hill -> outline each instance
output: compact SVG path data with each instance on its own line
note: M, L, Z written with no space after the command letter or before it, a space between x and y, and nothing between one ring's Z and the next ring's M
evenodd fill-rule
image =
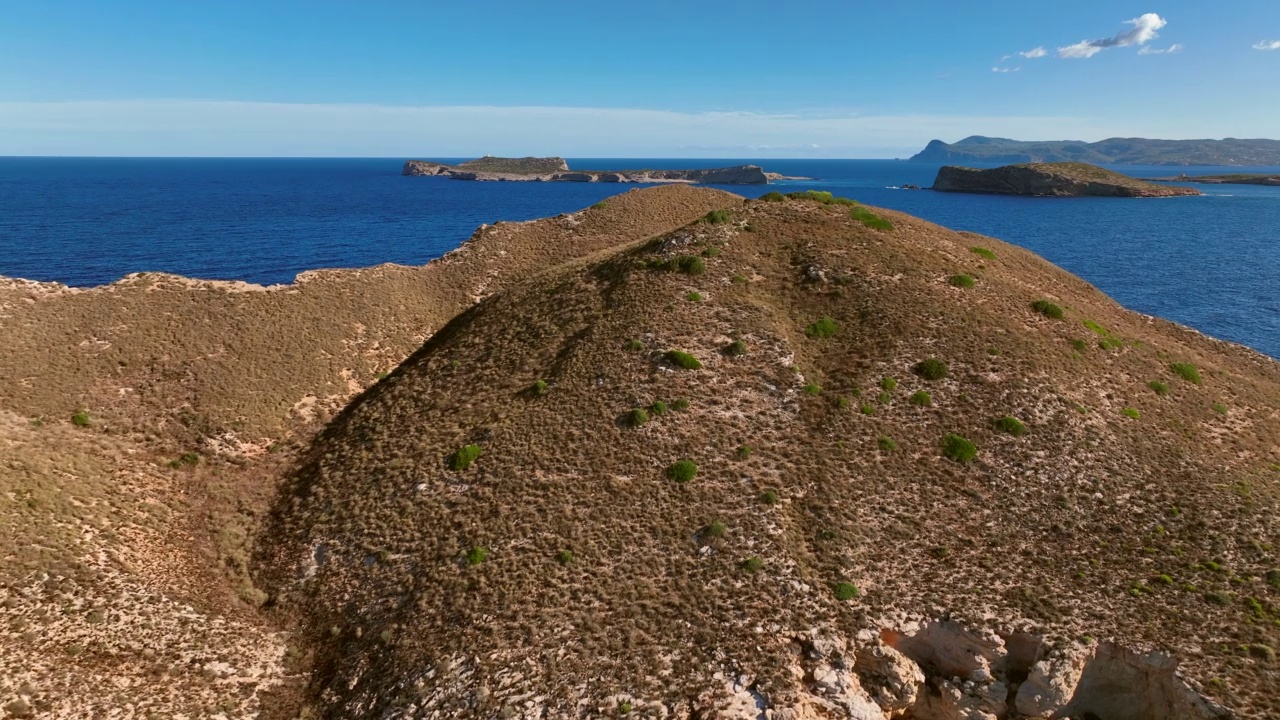
M401 173L406 176L439 176L457 180L484 181L650 183L691 183L733 185L751 185L768 184L771 180L804 178L788 178L777 173L766 173L760 166L744 165L714 168L655 170L651 169L631 170L571 170L562 158L525 158L519 159L487 157L454 165L418 160L407 160Z
M392 266L307 273L291 285L266 288L145 273L93 290L0 278L0 541L0 717L77 718L93 717L292 718L293 697L305 679L305 658L290 641L289 626L260 610L265 597L248 570L254 537L299 449L334 411L398 364L457 313L514 281L535 276L555 264L668 231L742 199L711 189L671 186L630 191L589 209L538 221L482 226L462 248L423 267Z
M990 169L979 169L951 166L940 167L932 189L945 192L1070 197L1163 197L1201 195L1195 188L1173 187L1140 180L1086 163L1066 163L1035 163L1011 165Z
M1077 141L1024 141L978 136L970 136L951 145L939 140L932 140L924 150L912 157L910 161L941 163L984 163L1081 162L1098 164L1149 165L1230 165L1259 166L1280 165L1280 141L1264 139L1182 140L1162 140L1138 138L1112 138L1092 143Z
M455 317L387 378L356 398L318 437L282 492L256 565L277 611L299 620L313 671L306 702L321 717L547 717L890 718L1096 717L1113 719L1279 717L1280 564L1276 490L1280 479L1280 365L1254 352L1124 309L1086 283L1013 245L811 193L790 200L771 194L658 237L567 262L507 288Z

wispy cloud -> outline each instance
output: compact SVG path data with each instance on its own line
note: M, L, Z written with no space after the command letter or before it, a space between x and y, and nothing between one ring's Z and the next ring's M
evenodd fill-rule
M1114 47L1124 47L1145 44L1158 36L1158 31L1167 25L1167 20L1155 13L1147 13L1124 23L1135 26L1130 30L1121 32L1112 37L1094 40L1085 40L1075 44L1059 48L1057 54L1058 58L1077 59L1084 59L1092 57L1102 51Z
M459 157L483 155L560 155L574 157L907 157L935 138L954 139L976 134L1010 137L1084 137L1088 139L1133 135L1134 127L1125 123L1100 123L1078 116L942 115L830 113L771 113L740 111L694 112L601 107L397 106L354 104L299 104L176 100L67 102L0 102L0 155L427 157Z
M1271 41L1261 41L1253 45L1253 48L1257 50L1268 51L1280 50L1280 40L1275 40Z
M1033 59L1042 58L1048 55L1048 51L1043 47L1037 47L1027 51L1016 53L1021 57L1029 59Z
M1143 46L1139 52L1140 55L1148 55L1175 54L1181 52L1185 47L1181 44L1175 43L1166 48L1160 49L1154 48L1150 46Z
M996 66L991 68L992 72L999 73L1011 73L1018 72L1022 69L1019 67L1000 67Z

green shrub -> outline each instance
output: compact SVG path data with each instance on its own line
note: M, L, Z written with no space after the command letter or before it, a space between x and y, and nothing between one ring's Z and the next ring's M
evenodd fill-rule
M692 461L687 459L683 459L674 463L667 468L667 477L677 482L688 482L692 480L696 477L698 469L697 465Z
M870 416L870 415L874 415L876 411L874 406L870 404L865 403L860 406L859 410L862 414Z
M929 407L932 403L931 395L927 391L921 390L910 396L909 401L912 405L923 407Z
M1124 407L1121 412L1128 417L1135 419L1140 418L1141 413L1138 409L1130 407Z
M838 330L838 325L831 317L824 317L808 326L805 331L809 337L818 338L829 338L835 335Z
M720 538L726 534L727 530L725 523L718 521L714 521L704 528L704 534L709 537Z
M739 274L736 274L731 277L731 282L734 284L745 284L747 281L746 277Z
M1204 594L1203 598L1207 602L1214 605L1223 606L1227 606L1231 604L1231 597L1228 593L1220 591L1212 591Z
M760 558L752 556L742 561L741 566L743 570L749 573L755 573L759 571L763 568L763 562Z
M678 256L673 262L676 269L683 273L691 275L699 275L705 272L706 267L705 262L700 256Z
M770 191L761 196L757 199L764 201L771 202L782 202L787 198L783 194L777 191Z
M720 209L711 211L703 218L705 222L712 224L722 224L730 222L732 219L732 215L730 211L726 209Z
M626 350L634 352L642 351L644 347L643 343L635 339L631 339L624 346Z
M1158 380L1154 380L1147 384L1149 388L1159 395L1163 395L1167 394L1169 389L1167 384Z
M735 452L736 459L743 461L748 460L753 450L750 446L742 445Z
M804 386L803 391L807 394L812 396L816 396L821 395L822 389L819 385L811 383Z
M676 400L672 404L672 408L676 411L682 411L687 410L690 406L690 402L686 399L681 398Z
M1011 416L1003 416L994 421L995 427L1000 430L1014 436L1021 436L1025 434L1027 430L1024 424L1016 418Z
M591 209L601 209L606 208L608 204L606 200L602 200L597 202L590 206Z
M632 427L640 427L649 421L649 413L643 408L635 408L628 412L626 423Z
M179 459L180 464L185 465L194 465L198 464L200 460L200 456L193 452L189 452L183 454Z
M893 392L899 384L896 378L890 377L885 377L880 380L879 385L884 391Z
M1184 380L1198 385L1202 383L1202 379L1197 367L1190 363L1172 363L1169 368L1177 375Z
M969 289L975 287L975 282L972 276L965 274L958 274L950 277L949 282L953 287Z
M841 410L848 409L851 403L849 399L844 396L839 396L836 401L836 407Z
M490 551L486 548L477 546L472 548L467 552L466 557L467 564L473 566L481 564L487 559Z
M957 434L952 433L945 436L942 440L942 451L944 456L956 462L965 463L974 459L978 452L975 444L967 439Z
M380 381L386 379L390 375L389 371L379 371L376 375L376 379Z
M885 452L893 452L899 447L896 441L886 436L880 436L877 442L879 449Z
M1064 315L1062 308L1048 300L1044 299L1040 299L1032 303L1032 308L1037 312L1051 319L1063 319Z
M1084 319L1083 324L1086 328L1099 335L1104 336L1110 335L1110 332L1106 328L1095 322L1089 319Z
M86 411L80 411L75 413L71 417L71 421L75 426L86 427L90 425L91 421L89 413Z
M1210 407L1216 412L1220 414L1225 415L1228 413L1228 409L1224 404L1220 403L1215 403Z
M721 250L717 247L709 247L702 251L702 256L706 258L712 258L716 257L721 254Z
M835 585L834 592L837 600L844 602L856 598L859 594L859 590L856 585L846 582L840 582Z
M562 565L569 565L573 563L575 558L571 550L561 550L556 554L556 561Z
M873 213L865 208L861 207L855 207L850 212L851 218L861 223L865 226L872 229L887 231L892 230L894 226L889 220Z
M465 446L454 453L451 459L450 464L451 469L457 472L461 472L467 470L470 466L481 454L482 451L479 445L470 444Z
M1074 349L1078 352L1084 352L1087 348L1087 343L1082 339L1071 339L1071 344Z
M766 490L761 492L758 498L761 503L768 505L772 505L776 503L779 498L775 490Z
M692 291L686 294L686 299L692 302L700 302L704 299L701 293L694 291Z
M891 404L892 400L892 395L888 390L882 391L878 394L877 399L878 403L886 405Z
M809 200L816 201L825 204L830 204L833 200L832 192L824 191L807 190L789 193L785 196L790 199Z
M996 254L991 250L987 248L978 246L970 247L971 252L989 260L993 260L996 258Z
M691 354L678 350L673 349L665 353L666 359L674 365L681 368L691 370L700 370L702 366L699 360Z
M658 416L662 416L667 412L668 408L667 404L663 401L655 401L649 408L653 415Z
M731 357L739 357L744 356L747 352L747 347L744 341L740 339L736 339L724 348L724 353Z
M530 386L528 391L531 395L538 396L544 395L548 387L548 383L542 379L538 379Z
M943 361L931 357L918 362L913 368L913 372L925 380L934 381L945 379L948 375L949 369L947 364Z
M629 714L634 708L633 704L628 701L623 701L619 703L618 708L619 714L624 715Z
M1280 590L1280 569L1271 569L1265 575L1265 580L1267 584L1276 589Z

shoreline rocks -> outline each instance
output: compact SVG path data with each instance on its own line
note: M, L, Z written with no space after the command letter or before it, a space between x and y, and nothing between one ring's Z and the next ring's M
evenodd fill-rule
M406 176L440 176L458 180L483 181L638 183L678 183L734 185L764 185L776 180L789 179L807 179L766 172L759 166L750 164L718 168L674 170L571 170L562 158L530 158L514 159L487 157L455 165L417 160L405 161L402 174Z

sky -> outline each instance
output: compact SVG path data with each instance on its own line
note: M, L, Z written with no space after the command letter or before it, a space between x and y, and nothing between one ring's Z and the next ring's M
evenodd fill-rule
M837 0L817 5L755 0L605 0L333 1L233 0L178 2L123 0L0 0L0 155L465 157L484 154L582 157L869 158L910 156L935 137L951 142L973 134L1027 139L1280 137L1280 1L1143 0L877 2Z

